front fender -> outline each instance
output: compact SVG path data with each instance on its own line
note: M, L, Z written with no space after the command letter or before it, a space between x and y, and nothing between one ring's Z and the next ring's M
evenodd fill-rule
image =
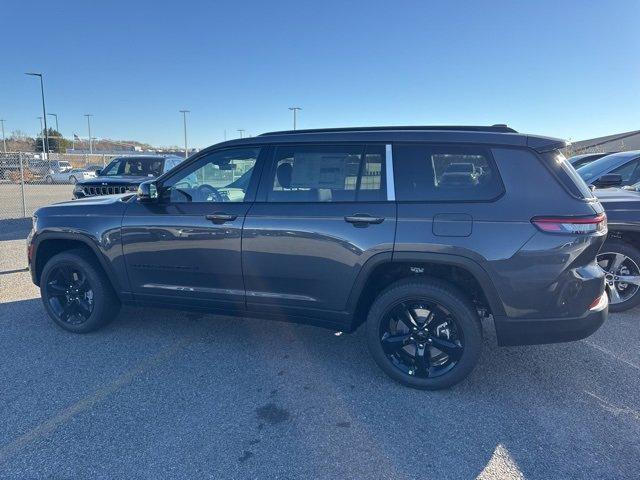
M123 260L120 227L120 220L113 217L114 225L102 229L101 233L97 234L89 230L76 227L55 227L43 225L38 225L38 229L30 238L30 244L31 256L29 264L33 281L37 285L39 285L39 276L43 265L39 265L38 260L40 254L45 250L47 242L66 240L70 242L69 246L73 249L73 243L80 243L90 249L93 253L109 279L115 291L120 294L130 291ZM47 223L47 219L38 219L38 223Z

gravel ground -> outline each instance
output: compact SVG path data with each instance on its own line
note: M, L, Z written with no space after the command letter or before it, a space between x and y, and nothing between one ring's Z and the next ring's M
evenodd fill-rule
M568 344L511 348L497 348L490 324L485 325L485 347L479 366L467 380L447 392L422 392L405 388L388 379L374 364L366 350L362 331L342 336L317 328L274 322L128 307L108 328L82 337L64 332L47 319L36 290L25 270L24 243L28 222L3 222L0 231L0 419L0 478L150 478L187 477L234 478L542 478L638 478L640 467L640 310L611 315L607 323L589 339Z

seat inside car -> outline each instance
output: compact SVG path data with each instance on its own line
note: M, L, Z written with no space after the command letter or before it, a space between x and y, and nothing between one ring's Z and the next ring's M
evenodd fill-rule
M276 176L278 183L284 191L276 191L270 192L274 199L282 201L295 201L318 202L328 202L332 200L332 189L319 189L315 188L307 189L300 189L291 186L294 166L290 163L281 163L276 170Z

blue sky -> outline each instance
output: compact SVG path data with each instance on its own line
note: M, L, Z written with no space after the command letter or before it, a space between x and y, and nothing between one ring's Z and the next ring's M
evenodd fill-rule
M58 114L62 133L87 135L85 112L94 114L92 133L98 137L135 139L159 145L182 144L181 108L190 109L189 126L190 145L202 147L221 141L225 128L230 139L242 128L254 135L265 131L291 128L290 105L301 105L298 128L398 124L480 124L507 123L518 130L578 140L640 128L640 1L538 1L534 2L494 1L479 2L377 1L170 2L114 1L96 2L7 0L2 7L4 47L0 59L0 118L5 118L7 131L18 129L35 135L41 110L37 80L22 74L27 71L44 71L48 111Z

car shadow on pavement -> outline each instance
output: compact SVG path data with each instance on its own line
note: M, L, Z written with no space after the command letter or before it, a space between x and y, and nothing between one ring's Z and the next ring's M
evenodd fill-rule
M4 219L0 220L0 241L4 241L26 239L31 229L32 223L32 218L19 218L17 219Z
M638 375L628 367L610 362L584 342L513 348L497 348L490 324L485 326L485 347L480 363L469 378L448 391L428 392L413 390L394 383L378 369L367 352L363 331L340 335L323 329L280 322L153 309L124 308L118 318L104 329L83 336L66 333L47 318L39 298L0 304L2 363L25 365L19 376L6 375L5 392L14 392L29 384L28 390L56 392L50 400L52 407L60 403L59 395L82 385L79 373L87 377L84 395L109 380L107 374L119 366L135 372L138 360L167 345L180 345L171 356L138 375L154 395L145 397L145 412L165 412L145 419L151 431L171 432L172 449L186 450L185 459L196 465L204 460L197 455L209 441L221 441L216 450L216 465L206 467L218 473L244 467L240 476L261 476L290 473L292 477L349 472L351 476L415 477L417 473L444 478L473 478L483 472L501 477L508 471L530 478L577 478L586 471L598 478L631 478L638 468ZM135 375L117 388L118 407L105 422L117 425L119 413L138 409L138 386ZM147 441L136 428L119 439L127 449ZM108 396L93 406L92 422L100 422L99 411L115 400ZM213 424L202 420L223 405L224 416L216 415ZM17 413L0 408L0 414L10 422ZM55 368L79 361L83 370ZM287 465L286 470L273 472L268 465ZM76 427L96 435L99 427ZM190 438L203 444L194 450ZM220 433L236 427L235 435Z

